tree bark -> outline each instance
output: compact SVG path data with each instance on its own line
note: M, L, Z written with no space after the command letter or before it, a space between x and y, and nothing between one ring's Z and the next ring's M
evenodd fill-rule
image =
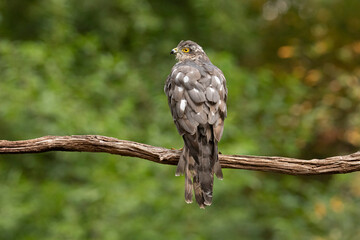
M74 135L70 136L46 136L34 139L17 141L0 140L0 154L10 154L39 153L53 151L92 152L102 152L124 156L135 157L163 164L176 165L180 155L181 150L168 149L130 141L121 140L114 138L96 135ZM251 170L279 173L293 175L312 175L329 174L348 173L360 170L360 151L352 154L341 156L336 156L323 159L316 159L306 160L283 157L269 156L228 155L218 154L222 168L227 168Z

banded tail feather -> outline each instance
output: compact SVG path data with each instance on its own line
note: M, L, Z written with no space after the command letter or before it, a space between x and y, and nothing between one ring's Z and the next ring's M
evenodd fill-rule
M217 142L212 136L209 140L204 129L205 127L199 125L196 139L191 135L186 134L183 136L185 145L181 154L176 171L176 176L185 175L185 200L188 204L192 202L193 192L194 192L196 201L201 208L212 205L214 173L219 179L222 179L222 170L218 159Z

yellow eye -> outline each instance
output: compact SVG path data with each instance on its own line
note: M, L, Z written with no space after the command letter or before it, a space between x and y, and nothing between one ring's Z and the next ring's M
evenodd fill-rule
M187 53L191 50L188 48L184 48L183 47L182 52Z

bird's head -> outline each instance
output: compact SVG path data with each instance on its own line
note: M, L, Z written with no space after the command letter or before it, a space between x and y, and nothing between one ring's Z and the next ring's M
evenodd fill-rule
M200 45L197 44L197 43L190 40L186 40L188 41L180 41L180 42L177 47L171 50L170 54L174 54L176 55L176 59L180 62L188 60L197 61L195 60L209 61L209 60L206 54Z

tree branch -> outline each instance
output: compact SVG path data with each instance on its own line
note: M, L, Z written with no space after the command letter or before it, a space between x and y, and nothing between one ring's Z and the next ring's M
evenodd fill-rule
M114 138L96 135L75 135L71 136L46 136L34 139L18 141L14 141L0 140L0 154L43 153L41 152L58 151L85 152L102 152L124 156L135 157L144 159L163 164L176 165L180 155L180 150L173 150L130 141L121 140ZM318 159L306 160L283 157L252 156L242 155L227 155L219 154L220 163L223 168L243 169L286 174L293 175L312 175L329 174L348 173L360 170L360 151L352 154L341 156L336 156L323 159Z

